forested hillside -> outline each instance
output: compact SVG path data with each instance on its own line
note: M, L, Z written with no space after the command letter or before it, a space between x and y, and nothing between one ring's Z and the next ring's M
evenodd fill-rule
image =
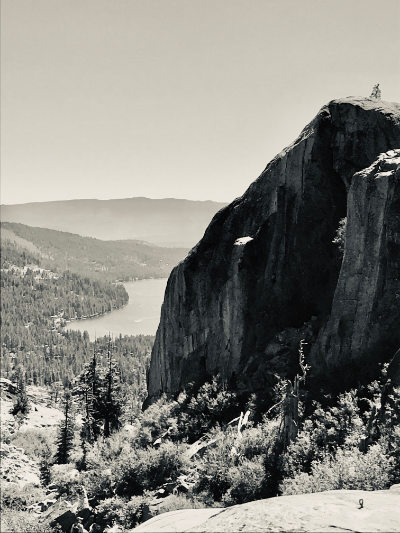
M140 241L129 240L113 241L104 241L89 237L82 237L78 235L44 228L33 227L20 224L3 222L1 225L2 241L11 241L40 257L41 264L47 268L55 268L61 271L68 270L80 275L89 276L101 280L116 281L114 280L128 281L136 278L141 279L167 277L174 266L186 256L187 248L164 248Z
M3 356L1 361L2 375L7 378L12 378L14 369L22 364L27 382L37 385L49 385L56 382L61 382L66 386L81 372L85 363L95 350L101 355L108 345L108 338L98 339L96 349L87 336L78 332L64 331L62 327L66 320L99 314L118 308L127 303L128 297L123 285L105 281L95 280L70 272L45 269L42 265L42 260L14 244L4 240L2 244L1 269L1 339ZM145 370L153 339L151 336L126 337L114 339L112 348L113 356L118 362L122 382L133 385L132 394L140 393L142 397L145 386Z

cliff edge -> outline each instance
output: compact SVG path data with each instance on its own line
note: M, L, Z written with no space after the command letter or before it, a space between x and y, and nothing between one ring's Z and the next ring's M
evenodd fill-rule
M263 390L274 382L274 374L289 375L295 371L299 340L306 339L309 343L314 375L321 375L346 363L389 359L400 345L399 333L393 325L400 320L400 307L394 295L400 294L399 269L399 183L395 152L379 157L383 153L400 147L400 105L367 98L347 98L333 101L323 107L292 144L275 157L244 194L214 216L203 238L170 274L152 355L148 381L149 403L163 393L174 394L190 382L200 383L217 373L240 390L249 391ZM341 219L347 215L349 222L344 257L332 242ZM346 306L346 301L353 301L350 312ZM368 329L367 339L362 335Z

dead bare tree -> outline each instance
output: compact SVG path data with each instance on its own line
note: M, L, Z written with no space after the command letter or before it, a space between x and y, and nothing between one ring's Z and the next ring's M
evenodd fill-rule
M295 375L293 382L287 379L283 399L281 400L282 406L281 435L281 441L285 450L289 446L290 442L294 440L298 435L299 419L299 402L300 384L305 382L307 373L310 368L305 362L304 349L305 341L301 339L299 349L299 365L302 372Z

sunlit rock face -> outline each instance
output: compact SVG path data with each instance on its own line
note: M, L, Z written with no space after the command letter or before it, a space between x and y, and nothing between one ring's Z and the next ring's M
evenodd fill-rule
M400 106L371 99L347 98L330 102L301 133L294 143L277 155L244 194L214 216L203 238L183 262L174 269L168 282L148 378L149 403L162 393L173 394L181 390L190 382L200 383L218 373L228 382L245 391L261 391L273 382L275 373L288 375L295 370L299 340L306 339L312 348L313 372L317 374L342 363L343 359L363 357L365 343L359 339L362 318L355 312L359 322L354 340L358 352L353 352L348 340L334 341L332 333L338 334L334 314L337 307L343 309L344 297L337 294L342 255L333 241L341 217L349 216L349 232L356 234L360 214L347 214L347 202L362 210L369 209L382 226L388 216L392 228L399 224L396 214L399 210L398 187L379 185L372 204L361 198L363 191L369 198L370 186L363 186L363 173L358 174L352 186L353 175L370 166L380 154L400 146ZM368 288L366 299L387 290L379 287L394 267L392 263L386 274L380 270L374 289ZM368 241L372 254L371 261L384 261L385 252L374 249L382 241L371 236ZM373 319L364 319L366 325L374 323L375 332L371 336L371 345L383 335L384 325ZM377 197L386 192L396 196L384 216L380 211L386 204ZM396 241L388 237L393 256L397 254ZM346 246L345 259L352 257ZM360 252L354 243L353 255ZM351 329L346 321L346 337ZM398 307L392 311L399 318ZM320 353L329 346L328 353ZM370 279L367 274L363 283Z
M361 367L383 359L382 355L386 353L386 360L400 347L400 150L392 150L380 155L371 166L355 174L352 179L348 196L346 237L344 255L329 320L319 333L317 341L312 348L311 360L315 367L323 365L327 372L337 369L343 370L346 366Z

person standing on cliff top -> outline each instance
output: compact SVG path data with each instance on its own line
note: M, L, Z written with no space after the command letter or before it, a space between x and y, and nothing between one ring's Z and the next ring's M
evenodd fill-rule
M371 98L380 99L381 99L381 90L379 86L379 83L377 83L373 88L370 96Z

